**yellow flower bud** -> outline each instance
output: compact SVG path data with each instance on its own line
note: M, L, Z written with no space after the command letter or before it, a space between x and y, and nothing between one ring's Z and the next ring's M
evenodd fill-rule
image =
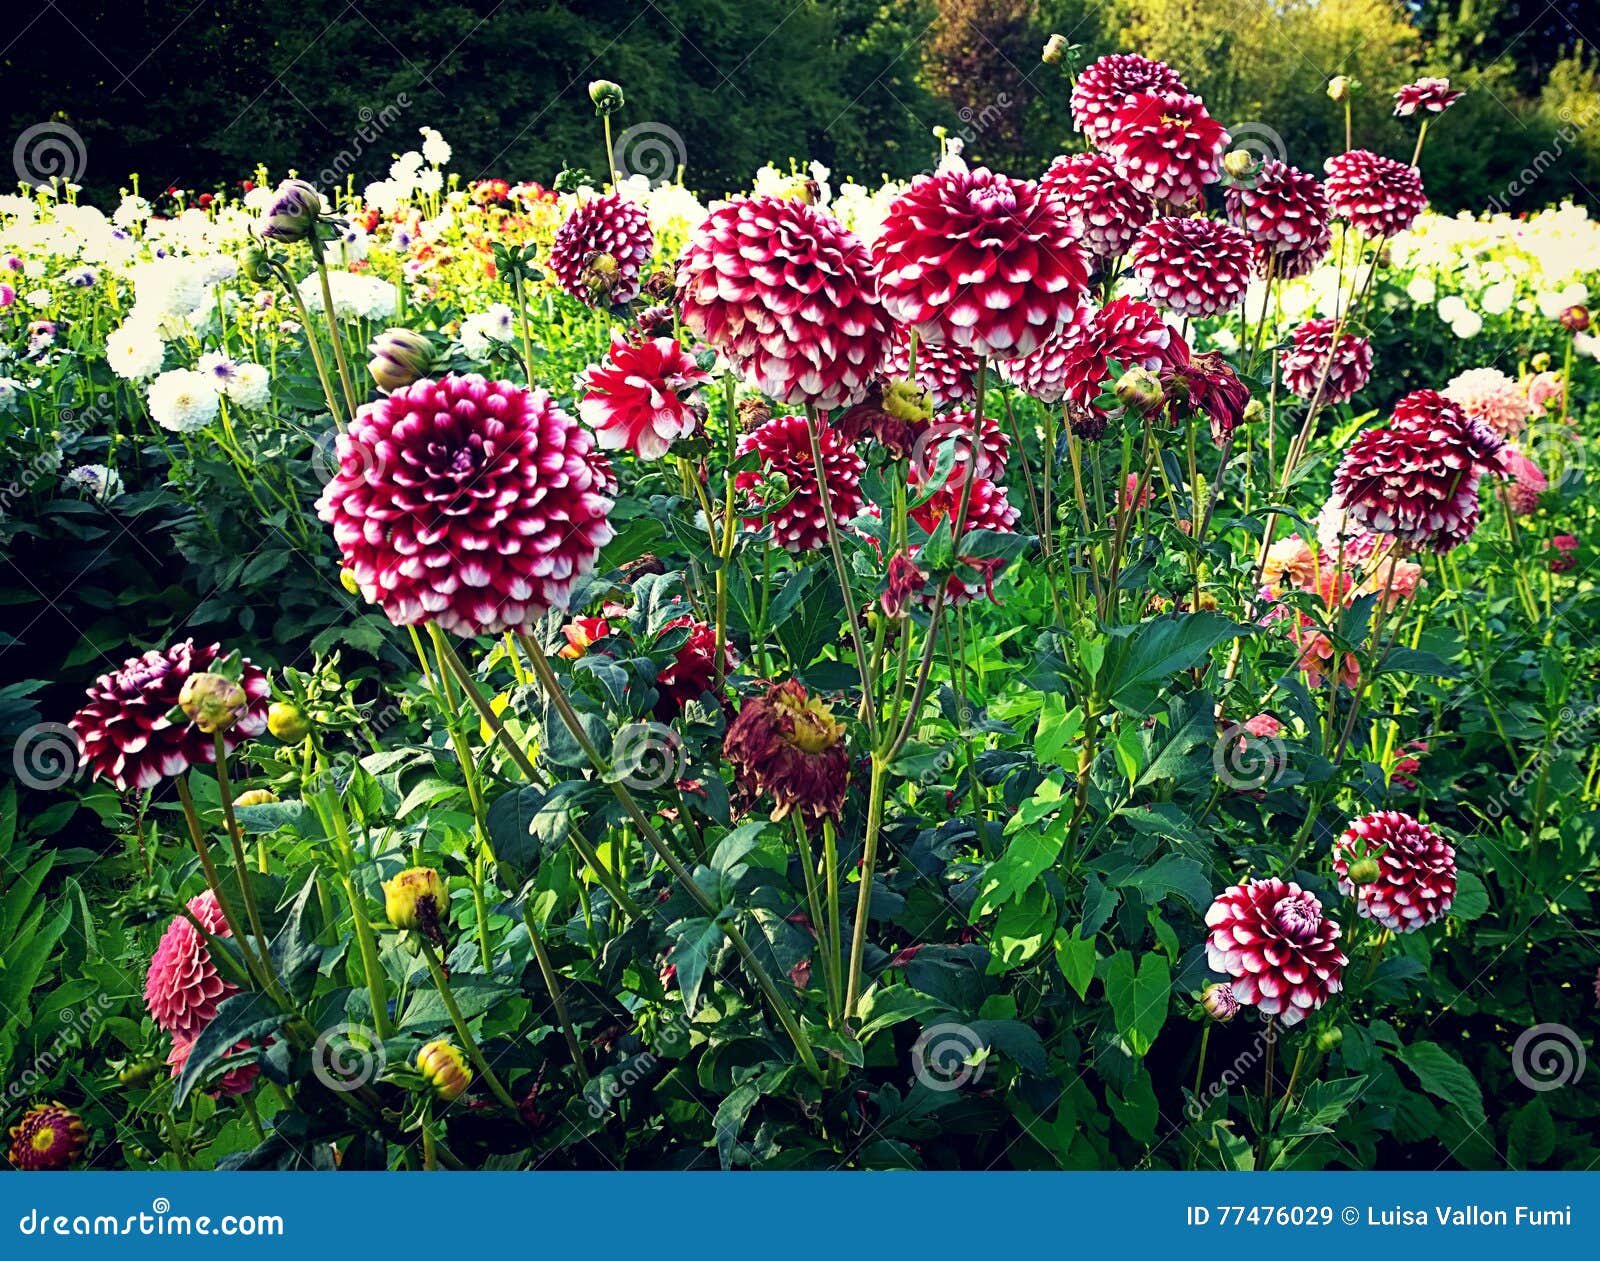
M244 713L248 705L248 696L239 684L219 674L202 672L191 675L185 680L179 695L179 706L201 732L211 734L227 730L233 726Z
M437 1097L446 1102L454 1101L467 1089L474 1076L462 1051L447 1041L439 1040L427 1044L420 1049L415 1060L417 1069L429 1083Z
M277 803L280 799L277 794L268 789L253 789L241 793L233 802L234 807L245 807Z
M275 702L268 709L268 728L275 737L286 743L294 743L305 738L311 730L311 724L304 714L294 705L282 702Z
M392 926L398 929L422 931L433 937L437 932L439 919L446 905L445 890L439 874L432 868L417 867L407 869L382 884L386 914Z

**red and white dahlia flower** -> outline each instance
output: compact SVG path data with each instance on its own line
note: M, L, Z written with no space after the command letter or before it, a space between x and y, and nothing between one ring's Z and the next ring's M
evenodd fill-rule
M862 243L828 214L804 202L771 195L735 199L717 207L696 228L677 265L677 295L683 323L727 358L761 394L792 404L810 404L825 410L859 401L882 365L890 326L877 300L871 262Z
M579 201L557 231L551 245L550 266L562 288L576 299L595 307L621 306L633 300L639 293L641 271L648 265L655 244L646 209L617 191Z
M885 378L908 380L918 389L926 392L930 404L936 411L976 400L977 357L966 349L949 343L939 344L918 340L913 374L909 333L896 325L892 330L887 354L882 370Z
M1040 184L1063 202L1079 232L1081 242L1100 259L1114 258L1125 252L1141 228L1157 215L1154 203L1119 174L1112 160L1099 152L1058 156L1040 178Z
M1325 167L1327 177L1324 186L1329 206L1335 216L1345 219L1362 235L1370 239L1386 239L1408 228L1428 205L1420 175L1415 168L1399 161L1364 150L1355 150L1328 158Z
M1298 254L1329 238L1329 212L1321 183L1315 178L1277 159L1265 159L1250 179L1230 184L1224 196L1229 220L1259 245L1274 253Z
M361 409L337 444L338 469L318 500L319 517L332 525L334 539L364 598L379 605L396 626L433 622L463 637L521 629L553 608L565 608L575 578L593 568L599 549L613 537L606 475L598 465L591 432L567 415L545 392L472 374L417 382Z
M1115 114L1130 97L1143 93L1188 93L1176 71L1165 63L1148 59L1136 54L1109 54L1090 64L1078 76L1070 97L1070 105L1076 129L1089 137L1096 147L1104 149L1113 137Z
M1008 359L1028 354L1066 325L1087 298L1088 263L1066 207L1040 185L980 168L919 177L889 208L873 250L882 303L896 321L916 330L921 341L963 347L975 354Z
M1008 500L1005 488L982 476L972 478L969 494L964 485L965 480L958 472L951 475L943 486L911 511L910 516L930 536L944 519L948 519L954 531L964 494L968 495L966 516L961 535L954 540L958 561L957 571L948 577L945 590L947 602L952 605L966 604L984 592L993 598L992 585L1004 563L998 558L963 555L960 546L968 533L980 530L1011 534L1020 514ZM913 488L919 486L913 469Z
M1456 893L1457 877L1454 848L1442 837L1408 814L1388 809L1353 820L1332 845L1332 860L1340 892L1355 899L1358 914L1396 932L1413 932L1435 922L1449 910ZM1363 884L1352 878L1351 871L1366 857L1375 860L1377 876Z
M644 460L659 460L667 454L673 441L692 435L701 416L696 406L700 389L712 379L676 339L664 336L635 342L614 340L607 361L590 367L580 377L579 418L593 429L601 450L630 450Z
M996 419L986 416L979 422L972 410L959 410L937 417L912 429L915 436L911 452L911 476L924 480L935 472L946 446L953 446L952 475L968 465L974 444L974 426L977 425L977 455L973 472L980 478L998 479L1004 474L1011 440Z
M1157 220L1142 229L1131 248L1132 269L1144 284L1150 300L1183 316L1208 317L1242 302L1255 261L1251 242L1241 231L1225 223L1207 219L1171 217Z
M1464 95L1464 91L1451 89L1449 78L1423 77L1398 89L1394 94L1395 105L1393 114L1397 117L1409 117L1421 112L1434 115L1441 114Z
M1291 345L1282 352L1280 359L1285 385L1293 394L1308 400L1316 396L1320 385L1322 401L1331 404L1344 403L1365 386L1370 377L1373 360L1370 342L1348 331L1341 333L1334 349L1333 333L1337 322L1329 318L1317 318L1301 324L1291 333ZM1333 353L1331 366L1329 362L1330 349Z
M788 498L769 511L745 519L752 528L770 523L776 543L795 555L824 547L827 535L822 495L811 450L806 417L789 415L774 417L741 437L737 453L756 452L762 467L737 474L734 485L757 509L780 497L774 474L782 478ZM818 422L818 436L830 504L837 522L844 523L859 515L865 506L859 484L865 465L860 454L829 425Z
M1221 179L1223 154L1231 138L1225 128L1211 117L1198 96L1170 92L1136 94L1123 102L1113 117L1110 137L1103 147L1124 179L1140 191L1157 200L1182 205L1197 199L1204 187Z
M1096 311L1085 310L1071 326L1031 355L999 364L999 375L1033 397L1052 404L1065 399L1085 407L1092 405L1110 375L1110 362L1155 372L1188 359L1188 346L1152 305L1129 297L1118 297Z
M1255 1006L1266 1015L1278 1017L1283 1027L1293 1027L1342 989L1342 970L1348 961L1337 945L1341 926L1326 917L1317 898L1294 883L1270 878L1247 881L1222 892L1207 912L1207 962L1210 969L1233 977L1232 993L1241 1004Z
M188 720L171 720L186 681L193 675L209 672L223 654L218 644L198 648L191 639L126 660L118 670L99 677L87 690L88 701L68 722L76 737L79 754L93 777L109 779L121 791L149 788L165 778L181 775L192 766L215 763L215 737ZM244 739L256 737L266 729L269 687L265 673L245 658L238 683L248 699L243 713L224 733L224 747L229 753Z

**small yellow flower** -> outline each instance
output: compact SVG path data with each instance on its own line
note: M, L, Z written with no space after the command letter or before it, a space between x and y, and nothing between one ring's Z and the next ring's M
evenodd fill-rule
M276 803L280 800L277 794L268 789L252 789L241 793L233 802L234 807L245 807Z
M445 890L439 874L432 868L417 867L406 869L382 884L386 914L392 926L398 929L422 931L432 937L438 930L438 921L446 903Z

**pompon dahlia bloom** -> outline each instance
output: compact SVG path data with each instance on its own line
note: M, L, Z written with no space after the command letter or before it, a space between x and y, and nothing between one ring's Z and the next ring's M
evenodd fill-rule
M734 768L741 786L753 796L769 795L774 803L771 817L777 822L795 811L815 819L841 816L850 768L843 727L823 701L809 695L801 683L791 680L769 686L763 694L747 698L725 736L724 755Z
M890 207L873 250L882 303L895 320L917 331L921 341L962 347L975 354L1008 359L1028 354L1066 325L1087 297L1088 263L1071 219L1062 203L1038 184L979 168L919 177Z
M631 301L639 294L641 273L648 264L655 244L646 209L616 191L579 201L555 233L550 252L550 266L563 290L592 307L620 306Z
M946 581L946 601L952 605L966 604L982 593L993 599L993 581L1004 564L999 558L966 556L961 553L961 543L969 532L980 530L1011 534L1020 514L1009 502L1005 488L982 476L972 478L966 518L961 538L954 539L959 568ZM963 477L953 473L945 485L911 511L910 515L920 527L931 535L943 520L948 519L953 531L965 491Z
M236 992L237 987L216 970L204 938L188 918L179 914L170 923L148 965L145 993L146 1005L157 1024L178 1042L191 1043L210 1022L222 1001ZM215 936L226 937L231 934L214 895L209 889L188 901L188 910Z
M1119 174L1136 189L1159 201L1183 205L1197 198L1205 186L1220 180L1222 157L1231 137L1224 127L1210 116L1199 97L1179 92L1139 93L1125 100L1112 119L1111 136L1103 148L1112 159Z
M1370 378L1373 360L1370 342L1348 331L1340 333L1335 350L1333 337L1336 321L1328 317L1306 321L1292 331L1290 345L1280 356L1284 382L1291 393L1308 400L1317 396L1318 386L1322 388L1321 399L1328 404L1345 403L1365 386ZM1328 361L1333 350L1331 366Z
M1302 252L1329 238L1329 213L1322 185L1316 178L1277 159L1265 159L1250 180L1229 185L1224 196L1229 220L1254 242L1276 254Z
M1116 112L1129 97L1143 93L1187 92L1176 71L1165 63L1148 59L1138 54L1108 54L1087 66L1078 77L1071 93L1070 105L1075 127L1099 148L1105 148L1112 138Z
M888 340L889 323L877 301L871 263L862 242L829 215L804 202L771 195L735 199L715 208L695 229L677 267L677 296L684 325L725 355L756 389L775 400L830 409L860 400L881 367Z
M1404 397L1396 404L1391 427L1365 430L1349 447L1334 476L1333 493L1353 526L1394 537L1404 546L1446 552L1470 537L1479 519L1478 485L1482 471L1493 468L1504 441L1435 390L1421 390Z
M1448 911L1455 897L1457 878L1454 848L1443 838L1407 813L1383 810L1354 820L1332 844L1332 860L1340 892L1355 899L1358 914L1398 933L1414 932L1435 922ZM1350 875L1353 867L1367 857L1374 859L1379 873L1367 883L1359 883Z
M1423 77L1398 89L1394 94L1394 117L1410 117L1420 112L1436 115L1441 114L1465 94L1463 90L1452 90L1448 78Z
M1233 977L1233 995L1241 1004L1255 1006L1266 1015L1278 1017L1283 1027L1292 1027L1342 989L1342 970L1348 961L1337 945L1341 926L1324 916L1321 904L1314 895L1291 882L1272 878L1248 881L1223 891L1208 911L1205 922L1210 931L1206 949L1209 968Z
M1196 317L1210 316L1241 303L1252 273L1254 254L1249 238L1231 225L1208 219L1171 217L1157 220L1140 231L1131 248L1133 270L1145 286L1151 301L1180 315Z
M396 626L433 622L463 637L523 628L553 608L565 608L574 579L592 568L601 547L612 539L607 479L594 461L593 436L543 392L471 374L419 381L361 409L337 443L338 471L324 489L317 506L364 598L379 605Z
M193 722L173 722L170 715L177 706L185 683L192 675L208 672L223 654L218 644L198 648L191 639L126 660L120 669L100 677L87 689L88 702L69 720L82 758L93 777L109 779L121 791L149 788L164 778L183 774L193 765L215 763L214 736L201 731ZM269 687L265 673L245 658L239 683L248 698L245 711L223 735L225 749L230 752L243 740L257 736L266 729Z
M1507 480L1506 497L1512 511L1519 516L1529 516L1536 512L1540 495L1549 489L1548 478L1531 459L1515 447L1509 445L1499 453L1497 469Z
M1110 374L1110 362L1155 372L1188 359L1188 346L1150 303L1120 296L1097 310L1085 309L1069 327L1030 355L998 364L999 375L1026 393L1049 404L1067 400L1088 408L1099 395Z
M977 356L957 345L928 343L918 339L914 366L910 355L910 336L905 329L895 326L892 330L888 349L882 371L885 378L905 380L926 393L929 403L936 411L976 400Z
M1399 161L1364 150L1354 150L1328 158L1325 166L1327 177L1324 186L1330 208L1335 216L1345 219L1362 235L1370 239L1386 239L1409 227L1428 205L1420 175L1415 168Z
M1331 252L1332 234L1331 225L1324 222L1320 231L1303 247L1274 253L1258 244L1255 248L1256 273L1264 278L1270 269L1273 278L1280 280L1291 280L1303 278L1313 272Z
M1039 180L1041 185L1061 200L1079 231L1081 243L1101 260L1124 254L1139 230L1154 218L1157 210L1151 199L1128 183L1118 172L1112 160L1099 152L1057 156Z
M1481 367L1468 370L1451 379L1440 393L1459 404L1468 415L1480 421L1502 437L1511 440L1517 438L1525 428L1534 406L1514 380L1494 367Z
M674 440L692 435L700 418L695 406L698 392L711 379L674 337L658 337L634 342L614 340L606 362L589 367L580 378L579 417L594 430L601 450L630 450L646 461L664 458Z
M18 1171L57 1171L66 1169L82 1154L87 1142L86 1128L80 1116L60 1103L52 1101L35 1105L26 1111L19 1122L9 1128L8 1161Z
M752 528L770 522L776 543L795 555L822 547L826 540L826 524L805 416L776 416L740 438L737 453L756 452L762 467L736 474L735 487L759 508L787 493L787 502L745 520ZM857 451L843 440L833 426L818 423L818 435L829 498L836 521L845 522L860 514L864 505L859 482L866 465ZM774 484L774 473L786 481L786 489Z
M710 626L687 615L668 621L662 628L662 635L685 626L689 629L688 638L676 649L673 661L658 673L656 681L658 696L655 713L658 720L665 722L681 713L687 704L714 690L718 671L716 661L716 631ZM723 643L723 674L739 665L738 655L729 644Z
M937 417L915 428L911 457L911 476L923 480L935 472L946 446L952 446L952 476L968 464L972 457L974 428L977 432L977 452L973 470L979 478L997 479L1004 475L1011 441L997 420L986 415L980 422L971 410L959 410Z

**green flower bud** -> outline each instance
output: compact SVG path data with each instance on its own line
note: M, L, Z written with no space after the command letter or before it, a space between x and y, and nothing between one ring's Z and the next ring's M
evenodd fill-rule
M277 701L268 708L268 729L277 738L286 743L295 743L305 738L311 730L311 724L299 708L292 704Z
M605 116L615 113L625 105L624 93L620 86L614 82L606 80L596 80L589 83L588 92L591 101L595 106L598 115Z
M249 703L248 696L239 684L219 674L202 672L191 675L185 680L179 695L179 708L201 731L207 734L228 731L244 713Z
M427 374L432 364L435 350L428 338L419 332L404 328L390 328L378 334L369 345L370 360L367 369L380 390L391 392L413 383Z

